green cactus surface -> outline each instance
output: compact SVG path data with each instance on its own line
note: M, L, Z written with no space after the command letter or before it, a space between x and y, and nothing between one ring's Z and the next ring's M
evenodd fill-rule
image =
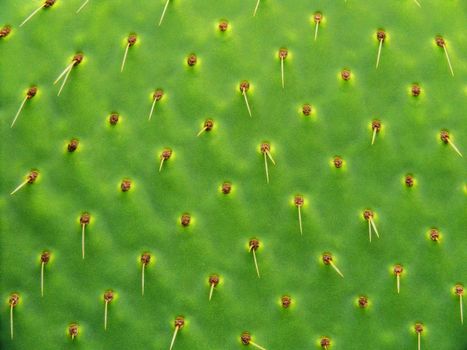
M467 152L467 37L466 32L467 2L432 0L365 1L359 0L157 0L153 1L93 0L22 1L4 0L0 2L0 226L1 349L169 349L174 338L173 350L234 350L259 346L267 350L308 349L344 350L377 349L467 350L467 333L459 315L467 276L466 160L460 155ZM37 8L37 13L20 25Z

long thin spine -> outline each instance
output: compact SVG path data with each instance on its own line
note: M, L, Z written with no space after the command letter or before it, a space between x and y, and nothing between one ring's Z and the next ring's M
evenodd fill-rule
M85 224L82 224L82 259L86 258L85 257Z
M462 153L460 151L454 143L448 138L447 140L450 145L452 146L455 151L459 156L463 157Z
M203 128L198 132L197 137L199 137L205 130L206 132L206 127Z
M267 157L265 152L264 156L264 160L265 168L267 183L269 184L269 174L268 170Z
M301 212L301 208L302 207L298 206L298 210L299 224L300 231L301 235L303 235L302 222Z
M369 218L369 222L370 222L378 238L379 238L379 233L374 222L372 218Z
M286 87L285 86L284 71L284 60L285 59L281 58L281 72L282 88Z
M373 128L373 131L371 145L372 145L374 144L377 132L377 128Z
M106 331L107 327L107 323L108 307L108 303L109 302L105 301L104 314L104 328Z
M344 275L342 273L332 261L331 260L330 264L339 275L343 278L344 278Z
M53 85L57 84L60 79L66 74L67 74L68 70L72 69L72 68L75 63L73 62L71 63L65 68L54 82Z
M154 111L157 100L158 99L154 99L153 103L152 104L148 119L150 121L152 117L153 111Z
M418 332L418 350L421 350L421 334L422 333Z
M57 95L57 96L61 96L60 95L68 79L69 75L70 74L72 70L72 66L71 66L66 74L64 78L61 86Z
M260 274L258 265L255 251L254 249L252 250L254 261L255 266L258 277L259 278L260 278Z
M447 49L446 45L443 45L443 48L447 59L448 65L450 69L452 76L454 76L454 74L452 66L449 55Z
M210 291L209 296L209 301L211 301L213 293L214 287L214 283L211 283Z
M319 22L316 22L315 27L315 33L314 40L316 41L317 39L319 26Z
M19 26L20 27L21 27L31 19L35 14L41 10L44 6L42 3L41 6L32 12Z
M250 117L252 117L251 109L250 108L246 93L247 92L243 89L242 91L244 98Z
M372 238L371 223L369 219L368 221L368 226L369 238L370 244L372 240Z
M259 7L260 1L261 0L257 0L257 1L254 11L253 16L256 16L257 11Z
M380 41L378 51L376 64L376 68L378 68L380 60L381 52L382 48L383 40L378 40Z
M397 293L400 294L400 274L398 274L396 275L397 285Z
M464 320L463 313L463 296L461 295L459 295L460 308L460 312L461 324L465 323L462 321Z
M414 1L417 5L417 6L421 8L421 5L418 0L414 0Z
M161 172L164 161L164 158L162 158L160 163L159 172Z
M24 181L11 192L10 195L13 195L14 194L27 184L29 181L30 180L26 180Z
M41 264L41 295L43 298L44 282L44 265L45 265L43 261Z
M11 125L11 129L13 127L22 110L23 109L25 104L28 99L28 96L26 96L23 100L13 120Z
M141 282L142 290L142 296L144 296L145 284L145 264L142 264L142 278Z
M270 152L268 151L266 151L266 153L268 157L271 161L273 164L273 165L277 165L276 164Z
M174 344L179 328L180 327L176 326L174 332L171 342L170 347L169 349L172 350Z
M85 2L80 6L76 12L77 15L87 4L88 4L89 0L85 0Z
M164 7L159 23L159 27L161 25L165 15L166 11L168 7L168 5L170 1L171 0L167 0L167 1Z
M266 350L265 348L255 343L250 340L249 344L257 348L258 349L262 350Z
M130 45L131 44L127 44L124 54L121 66L121 71L122 73L125 65L125 64L128 52Z
M10 306L10 329L11 339L13 339L14 335L14 331L13 314L13 307L14 307L12 303Z

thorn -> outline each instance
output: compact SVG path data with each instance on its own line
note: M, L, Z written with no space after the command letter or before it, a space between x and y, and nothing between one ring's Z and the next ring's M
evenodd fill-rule
M211 301L214 288L214 283L212 283L210 289L209 297L209 301Z
M197 135L198 138L203 132L207 130L207 127L203 127L199 132Z
M302 236L303 234L302 223L301 210L301 206L298 206L298 210L299 224L300 232Z
M320 12L316 12L314 15L315 29L315 33L314 40L316 41L317 39L319 27L320 22L321 24L322 18L322 14Z
M447 140L447 141L452 147L455 151L460 157L463 157L462 153L460 151L457 147L450 139L449 137Z
M458 283L455 287L455 294L459 296L459 302L460 312L461 324L463 325L464 321L463 323L464 316L463 318L463 299L464 289L463 285L459 284Z
M460 312L461 324L465 323L464 322L463 319L464 321L463 312L463 298L462 294L460 295L459 296L460 308Z
M145 264L142 264L142 278L141 282L142 290L142 296L144 296L145 279Z
M257 11L259 7L260 1L261 0L257 0L257 1L254 11L253 16L256 16Z
M80 6L76 12L77 15L87 4L88 4L89 0L85 0L85 2Z
M15 294L10 295L9 299L10 309L10 330L11 338L13 341L14 335L14 328L13 311L14 307L18 304L20 298L18 294L14 293Z
M113 291L109 290L104 293L104 299L105 303L104 310L104 329L107 330L108 316L108 304L114 299L114 295Z
M265 154L266 153L268 157L271 161L273 164L273 165L277 165L276 164L269 150L266 150Z
M153 101L148 119L150 122L155 106L156 103L161 100L164 94L163 90L161 89L156 89L153 94Z
M79 53L74 55L72 60L70 64L65 68L54 82L54 85L57 84L60 79L65 75L64 81L63 82L59 90L58 95L59 96L60 95L63 88L64 87L70 73L73 68L74 67L78 65L83 61L84 57L83 53Z
M11 340L13 340L14 336L14 327L13 310L13 304L10 304L10 326Z
M83 223L82 226L82 259L86 258L85 257L85 228L86 224Z
M107 326L108 310L108 303L106 300L105 302L104 319L104 330L107 330Z
M370 220L367 220L368 222L369 238L370 244L372 240L372 238L371 224Z
M418 350L421 350L421 333L418 333Z
M378 30L376 34L377 41L378 39L379 41L379 45L377 57L376 68L377 69L379 65L381 53L382 47L382 45L386 38L386 32L383 30Z
M26 180L24 181L11 192L10 195L13 195L14 194L27 184L28 184L29 180Z
M180 329L184 326L184 322L185 322L183 317L180 316L175 319L175 328L173 336L171 342L170 346L170 350L172 350L177 334Z
M331 260L330 264L339 275L343 278L344 278L344 275L342 273L332 261Z
M343 279L344 277L342 273L333 262L333 258L331 254L329 253L324 253L322 257L323 263L326 265L331 265L332 269L333 268Z
M281 57L281 74L282 86L283 90L285 88L284 75L284 59L285 58Z
M268 166L267 161L266 152L262 155L264 155L264 159L265 169L267 182L269 185L269 177Z
M273 165L276 165L275 162L270 153L270 144L268 143L262 143L260 147L261 153L263 153L264 159L265 169L267 182L269 185L269 173L268 169L267 158L268 158L272 161Z
M58 92L57 96L61 96L60 95L68 79L70 72L71 74L72 68L74 66L71 66L68 70Z
M172 350L174 344L179 328L179 326L176 326L174 332L171 342L170 347L169 349Z
M41 6L32 12L19 26L20 27L21 27L25 24L35 15L43 8L44 8L44 4L41 4Z
M396 276L397 293L400 294L400 276L403 271L403 267L399 264L394 266L394 273Z
M57 84L60 79L66 74L67 74L68 70L71 70L74 64L74 62L71 63L65 68L54 82L53 85Z
M373 145L375 141L376 133L378 132L376 128L374 128L373 131L371 145Z
M164 7L159 23L159 27L161 25L165 15L167 8L169 4L170 0L167 0L167 1Z
M164 149L160 157L161 161L160 163L159 172L161 172L162 168L163 165L165 160L167 160L171 157L172 151L169 149Z
M288 51L286 48L282 48L280 49L278 54L281 62L281 74L282 88L286 87L285 86L284 69L284 61L287 57L288 55Z
M373 228L378 238L379 238L379 234L375 224L373 218L370 218L369 221L371 224L371 225Z
M148 121L150 121L152 117L153 112L155 107L155 105L157 101L157 99L154 99L152 104L148 119Z
M209 282L211 286L210 289L209 297L209 301L211 301L214 289L218 284L219 282L219 276L214 274L209 277Z
M130 43L128 43L125 50L121 66L121 71L122 73L125 65L125 64L128 52L130 45Z
M90 222L90 214L86 213L83 213L80 218L80 223L82 227L82 250L82 259L86 258L85 257L85 228Z
M36 180L39 174L37 171L31 171L28 175L26 180L24 181L11 192L10 195L12 195L14 194L27 184L33 184Z
M141 282L142 290L142 296L144 296L145 284L145 270L146 266L150 263L151 257L152 256L148 253L143 253L140 258L140 259L142 266L142 278Z
M421 5L418 0L414 0L414 1L417 5L417 6L421 8Z
M252 115L248 100L246 93L246 91L244 88L242 91L242 95L243 94L247 109L248 109L248 114L249 112L250 117L252 117Z
M28 99L27 95L23 100L15 116L11 125L11 129L13 127L24 106L26 102Z
M373 132L372 136L371 145L373 145L375 141L376 135L380 131L381 127L381 122L377 120L373 120L371 125Z
M266 350L265 348L257 344L252 341L250 341L249 344L250 344L258 349L262 350Z
M259 247L259 241L255 239L251 239L249 243L249 249L253 254L254 262L258 278L260 278L260 274L256 256L256 251Z
M380 59L381 53L382 48L383 40L378 40L380 41L378 51L376 64L376 68L378 68Z
M446 45L443 46L443 47L445 54L452 76L454 76L454 74L452 66L449 55L447 49Z
M260 278L260 274L258 265L256 255L255 250L252 250L254 261L255 266L258 277L259 278Z
M44 278L44 262L41 262L41 297L43 297L44 283L43 284Z
M302 205L303 207L304 201L303 196L299 195L296 195L294 199L294 203L298 209L299 226L301 235L303 235L302 223L301 210Z

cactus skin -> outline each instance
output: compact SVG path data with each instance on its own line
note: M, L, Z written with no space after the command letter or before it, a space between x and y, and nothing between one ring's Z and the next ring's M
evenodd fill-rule
M238 336L246 331L265 349L319 349L325 336L330 340L329 349L417 349L416 323L423 324L422 349L464 349L467 345L467 334L459 319L459 298L451 289L458 283L466 285L466 162L438 137L445 129L462 152L467 150L465 81L467 77L464 3L420 0L421 9L412 1L291 1L262 0L255 17L251 16L257 0L196 1L170 0L162 25L157 25L166 1L91 1L76 15L83 0L58 1L19 29L18 25L38 4L5 0L0 5L0 28L10 25L12 31L0 40L0 97L1 165L0 194L1 232L0 294L3 301L0 330L1 349L65 348L71 346L70 325L79 326L73 345L85 349L169 348L176 317L183 316L186 323L177 336L174 349L244 349ZM53 81L79 51L85 53L84 61L73 69L59 98ZM109 328L104 332L102 292L108 290L118 291L118 299L110 306ZM269 142L277 166L270 165L270 184L266 183L260 143ZM369 243L367 225L361 212L371 207L381 237ZM40 252L54 252L47 266L44 298L40 294ZM30 86L38 87L38 94L27 102L13 130L9 125ZM257 278L247 243L255 236L262 242L257 252L261 278ZM16 292L21 298L14 310L14 341L10 337L8 297ZM80 215L89 212L92 220L86 227L86 258L82 260ZM40 169L39 177L12 196L8 194L33 169ZM129 33L136 33L139 42L130 49L123 73L119 70ZM303 237L298 231L297 209L293 201L295 194L303 195ZM141 254L145 251L154 257L145 270L145 294L141 296ZM455 74L452 78L443 51L433 39L441 34L446 42ZM250 119L238 84L245 80L251 83L247 95L253 115ZM329 251L345 278L321 262L321 253ZM387 32L378 69L375 69L379 28ZM278 49L286 48L285 85L282 89ZM221 279L210 302L208 277L215 272ZM215 128L199 137L195 136L207 118L215 120ZM402 264L401 293L397 294L393 266ZM371 121L380 120L382 127L371 147ZM164 90L149 122L148 117L155 90ZM313 14L318 11L324 16L315 42ZM173 152L158 173L160 155L165 148ZM361 309L355 301L364 294L371 303ZM131 191L121 192L122 179L131 179ZM179 218L189 212L191 225L183 228ZM74 153L66 149L72 138L80 141ZM408 173L417 180L409 189L404 182ZM187 66L188 55L196 53L197 65ZM108 116L118 112L119 122L111 127ZM292 305L282 308L281 297L290 296ZM232 184L228 195L221 192L223 182ZM306 103L313 107L308 117L301 112ZM430 238L433 227L440 233L437 242ZM346 82L340 73L345 69L352 73ZM344 160L342 168L333 164L336 156ZM221 21L229 22L226 32L218 28ZM413 96L413 84L420 86L419 96Z

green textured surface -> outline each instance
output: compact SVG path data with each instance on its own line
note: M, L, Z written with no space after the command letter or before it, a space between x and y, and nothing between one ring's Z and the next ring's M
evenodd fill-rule
M466 2L423 0L421 9L411 0L397 1L261 1L256 19L252 14L256 1L171 1L162 27L156 27L165 1L92 1L76 16L81 0L59 1L53 8L39 13L21 29L17 26L40 2L0 1L0 26L12 24L12 35L0 41L0 86L1 174L0 187L1 237L0 293L2 300L0 343L2 349L65 348L72 343L66 332L69 324L77 321L81 332L73 347L87 349L169 349L175 316L184 315L187 323L176 338L175 349L241 349L240 333L248 329L256 342L268 349L318 349L320 336L330 336L333 349L416 349L415 322L423 322L422 349L466 349L467 333L459 320L459 304L451 289L457 283L467 283L465 160L439 141L438 132L446 127L459 148L466 153L467 67ZM72 73L60 97L52 82L79 50L86 58ZM374 209L381 238L369 243L366 223L360 215L365 208ZM277 167L270 167L271 184L266 184L260 143L270 141ZM93 215L86 238L86 260L81 260L79 215L85 210ZM8 295L18 292L22 299L15 311L15 340L9 340ZM28 87L36 83L40 93L28 102L13 130L9 125ZM141 297L139 255L148 250L154 258L146 272L146 293ZM40 297L39 280L41 251L50 250L53 260L46 266L45 297ZM39 180L11 197L9 193L33 167L40 170ZM262 277L257 279L247 241L254 236L263 244L257 254ZM118 296L109 307L109 330L103 331L103 294L109 288ZM456 77L450 75L443 51L433 43L436 34L445 36ZM388 32L378 71L374 68L378 44L374 33L381 27ZM331 251L345 276L344 280L320 261L321 253ZM248 96L254 117L249 117L237 85L245 78L252 83ZM300 236L293 196L299 193L304 196L303 218L304 234ZM127 35L136 32L139 42L130 49L124 72L119 72ZM285 65L286 89L281 90L278 48L290 50ZM400 295L396 294L392 266L399 262L405 267ZM166 93L147 122L153 89L163 88ZM222 280L209 303L207 277L217 272ZM312 14L321 10L325 20L314 43ZM384 128L371 148L371 119L380 118ZM175 152L158 174L159 153L167 146ZM431 226L439 228L443 237L437 245L426 237ZM208 117L216 122L214 131L195 137ZM363 311L354 305L359 295L368 295L371 306ZM186 211L194 217L191 227L183 229L178 217ZM70 155L65 147L73 136L81 140L78 151ZM116 110L122 115L120 124L110 128L107 115ZM299 113L303 103L310 103L316 110L311 119ZM123 178L131 178L134 187L126 194L118 189ZM421 97L410 97L410 85L416 81L423 88ZM408 190L402 183L407 172L415 176L416 186ZM223 180L233 183L233 192L226 197L219 191ZM286 311L280 305L280 296L291 295L294 305ZM230 31L221 34L216 27L220 19L229 19ZM199 63L190 69L185 63L188 53L197 53ZM330 162L338 154L346 161L344 169L335 169ZM343 83L339 75L343 67L352 70L352 80Z

